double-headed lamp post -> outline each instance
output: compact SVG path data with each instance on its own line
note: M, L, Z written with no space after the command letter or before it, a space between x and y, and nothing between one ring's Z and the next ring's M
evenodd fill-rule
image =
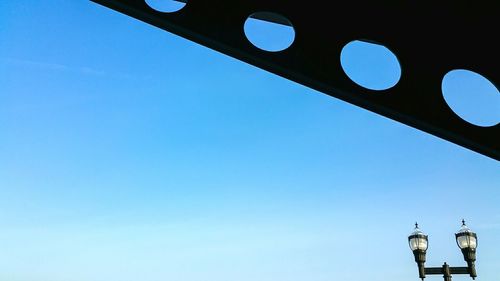
M442 274L445 281L451 281L452 274L469 274L474 280L477 276L475 266L477 242L477 235L467 227L464 220L462 220L462 225L459 231L455 235L457 243L463 254L464 259L467 263L468 267L451 267L445 262L442 267L425 267L426 256L426 252L428 248L428 236L423 233L419 228L417 222L415 225L415 229L408 238L410 248L413 252L419 271L419 277L423 280L426 276L426 274L431 275Z

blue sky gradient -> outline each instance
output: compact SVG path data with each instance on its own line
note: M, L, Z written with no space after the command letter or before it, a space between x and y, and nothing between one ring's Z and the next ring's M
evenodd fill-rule
M454 266L465 265L453 237L463 217L479 236L477 280L496 281L500 262L500 169L499 162L449 142L310 89L168 33L88 1L0 1L0 281L297 281L418 280L417 269L406 241L416 220L430 237L427 266L439 266L445 261ZM457 274L452 280L470 280Z

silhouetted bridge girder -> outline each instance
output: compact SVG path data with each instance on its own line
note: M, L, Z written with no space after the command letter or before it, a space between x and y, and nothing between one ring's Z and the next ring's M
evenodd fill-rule
M164 13L151 9L144 0L90 0L117 11L285 78L459 145L500 161L500 123L489 127L476 126L463 120L452 111L446 102L441 91L443 78L450 70L465 69L479 73L497 86L499 81L498 60L499 45L498 30L499 5L497 1L406 1L402 0L366 1L355 0L341 1L237 0L177 0L188 4L182 10L172 13ZM343 47L354 39L378 43L387 47L396 54L402 69L402 74L398 83L388 90L376 91L364 88L351 81L341 67L340 54ZM259 11L272 12L282 15L291 21L295 32L295 39L289 48L278 52L268 52L257 48L249 42L244 33L243 26L249 16ZM261 19L286 24L278 19L264 15Z

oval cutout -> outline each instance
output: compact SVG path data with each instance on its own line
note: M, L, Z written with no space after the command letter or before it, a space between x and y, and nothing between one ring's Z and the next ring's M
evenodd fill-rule
M256 47L265 51L274 52L285 50L292 44L295 38L295 31L290 21L286 18L278 14L270 12L257 12L248 17L244 25L244 32L248 40Z
M475 72L463 69L457 69L449 72L443 77L442 84L442 91L444 99L453 112L465 121L477 126L487 127L494 126L500 123L500 93L498 89L493 83L483 76Z
M342 50L340 56L342 69L351 80L362 87L372 90L385 90L393 87L399 82L401 75L401 68L398 60L395 54L386 47L382 45L359 40L355 40L345 45Z
M177 12L178 11L185 7L187 0L145 0L146 4L153 9L160 12L167 13Z

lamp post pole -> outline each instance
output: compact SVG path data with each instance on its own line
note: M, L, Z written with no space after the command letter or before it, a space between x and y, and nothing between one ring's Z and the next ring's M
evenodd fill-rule
M414 254L415 260L418 266L419 276L423 281L426 275L442 275L445 281L452 281L452 274L468 274L473 280L477 276L475 266L477 242L477 235L466 226L464 220L462 220L462 226L458 233L455 234L457 243L464 256L464 259L467 263L467 267L450 267L446 262L440 267L425 267L425 258L428 245L428 236L423 233L419 228L417 222L415 225L415 229L408 238L410 248Z

